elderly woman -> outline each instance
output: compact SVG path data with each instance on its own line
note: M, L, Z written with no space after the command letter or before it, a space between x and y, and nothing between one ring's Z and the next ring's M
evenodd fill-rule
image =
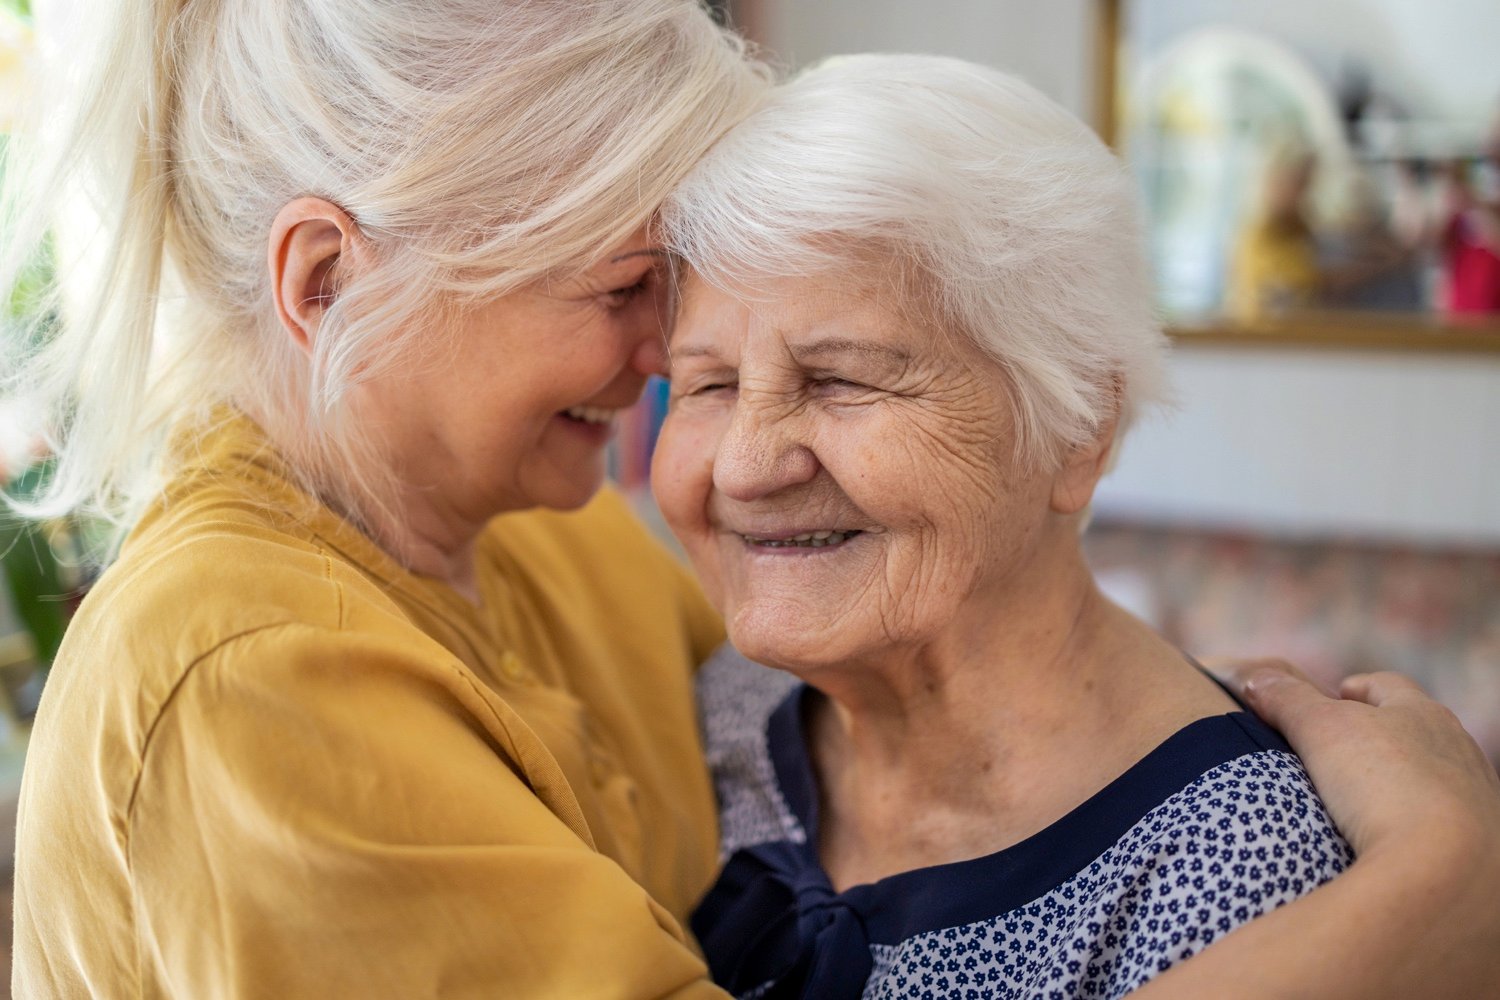
M1154 319L1128 180L1092 132L1017 79L939 57L866 57L834 61L789 84L716 147L667 202L664 239L691 266L671 347L673 405L654 464L656 494L741 652L716 655L697 682L720 805L725 869L693 919L716 979L737 994L758 997L1118 996L1349 868L1352 855L1291 748L1184 656L1097 591L1079 540L1093 490L1126 429L1163 391L1164 339ZM1307 995L1409 995L1351 970L1347 983ZM1273 973L1254 985L1275 996Z
M716 871L714 805L693 710L692 671L723 639L722 624L684 572L600 485L611 420L663 363L661 254L647 227L672 186L765 92L765 75L693 0L437 0L414 7L402 0L121 0L95 25L104 35L78 108L53 111L28 171L9 170L5 289L61 210L89 205L95 231L64 227L55 244L64 287L45 347L6 383L49 435L59 471L38 509L100 511L130 530L117 558L83 604L52 671L33 735L19 814L14 992L21 997L720 997L682 923ZM1381 709L1370 722L1406 795L1473 800L1453 812L1479 824L1500 801L1477 777L1458 729L1422 710ZM1487 926L1465 887L1391 861L1363 894L1335 895L1275 939L1201 959L1204 976L1280 947L1288 965L1319 969L1329 958L1295 951L1332 914L1374 912L1382 893L1425 894L1447 906L1456 936ZM1425 843L1400 823L1409 801L1366 799L1362 744L1326 713L1280 710L1267 703L1351 801L1340 817L1392 851ZM1378 953L1410 926L1401 913L1336 939ZM1445 855L1450 872L1487 863L1489 840ZM1287 687L1327 708L1346 708L1293 681Z

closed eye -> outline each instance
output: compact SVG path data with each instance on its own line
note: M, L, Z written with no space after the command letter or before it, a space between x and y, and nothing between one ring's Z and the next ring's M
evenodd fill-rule
M813 388L821 394L837 394L868 391L870 387L864 384L838 377L822 377L812 380L811 384Z
M648 271L642 278L633 284L605 292L603 297L611 308L622 308L626 306L648 290L652 283L652 272Z

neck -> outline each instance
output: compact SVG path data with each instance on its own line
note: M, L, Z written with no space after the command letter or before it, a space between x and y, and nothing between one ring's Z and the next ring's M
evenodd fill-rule
M405 487L387 504L366 504L362 510L352 511L332 496L321 496L320 500L359 529L385 552L414 573L443 582L473 604L480 603L475 570L475 550L478 537L488 518L467 515L461 507L445 499L443 490ZM249 409L250 414L281 453L303 463L303 467L318 467L323 457L304 440L304 428Z
M977 716L990 724L998 712L1019 723L1061 713L1080 693L1112 681L1109 658L1097 654L1112 636L1116 611L1097 591L1076 543L1058 546L1059 556L1032 560L1014 579L976 591L942 633L915 644L893 644L859 661L820 671L808 679L829 697L841 722L840 729L865 754L906 759L932 735L944 738L932 740L934 752L951 745L950 731L933 725L951 726Z
M1063 538L1058 557L1027 568L1020 585L978 593L946 633L917 649L899 650L811 679L827 697L808 720L811 751L819 777L823 812L819 843L835 885L855 884L902 870L989 854L1036 832L1074 807L1188 721L1228 710L1231 704L1151 630L1103 598L1095 587L1075 538Z
M365 519L372 539L414 573L445 583L472 604L481 604L475 566L477 539L484 522L459 516L457 512L443 509L435 493L425 495L406 490L406 494L392 508Z

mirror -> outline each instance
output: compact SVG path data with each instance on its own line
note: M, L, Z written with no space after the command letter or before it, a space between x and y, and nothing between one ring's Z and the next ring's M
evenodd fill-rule
M1492 45L1500 35L1500 1L1446 0L1436 6L1404 0L1262 0L1254 5L1222 0L1101 0L1100 80L1103 128L1130 165L1142 192L1161 308L1178 333L1500 351L1500 64Z

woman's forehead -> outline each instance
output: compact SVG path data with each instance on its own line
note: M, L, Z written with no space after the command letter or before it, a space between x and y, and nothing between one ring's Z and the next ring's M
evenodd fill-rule
M920 347L913 342L897 296L862 283L822 278L776 278L757 283L754 287L725 288L695 277L683 284L681 306L670 338L673 353L689 356L741 347L749 342L780 343L799 357L847 353L908 359Z

